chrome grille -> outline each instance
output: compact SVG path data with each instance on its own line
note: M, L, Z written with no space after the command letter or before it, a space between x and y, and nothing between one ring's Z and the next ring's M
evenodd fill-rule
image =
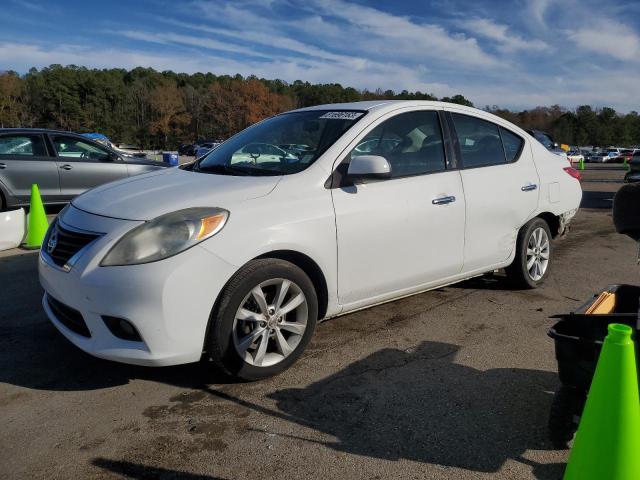
M75 254L94 240L100 235L86 232L82 233L65 228L61 226L57 220L48 233L42 248L48 255L54 263L60 267L64 267Z

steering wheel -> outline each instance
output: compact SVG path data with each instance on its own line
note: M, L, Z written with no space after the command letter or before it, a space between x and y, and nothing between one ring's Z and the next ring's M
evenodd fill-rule
M88 151L82 151L80 157L82 159L91 159L91 157Z

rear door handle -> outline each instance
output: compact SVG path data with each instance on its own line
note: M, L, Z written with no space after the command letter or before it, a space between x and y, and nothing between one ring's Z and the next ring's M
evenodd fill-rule
M537 189L537 185L535 184L529 184L521 187L521 190L525 192L528 191L536 190Z
M73 168L72 166L68 164L65 164L59 167L61 168L59 169L70 170Z
M6 169L6 164L4 163L0 163L0 169Z
M455 202L456 198L455 196L441 196L443 197L439 197L432 200L432 204L436 205L440 205L449 204Z

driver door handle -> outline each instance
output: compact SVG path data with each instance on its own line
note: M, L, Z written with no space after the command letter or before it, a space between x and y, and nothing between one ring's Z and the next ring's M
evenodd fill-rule
M432 200L432 204L437 205L443 205L455 202L456 198L455 196L441 196L443 197L439 197Z
M0 169L6 169L6 164L4 163L0 163Z
M73 167L72 166L68 164L65 164L61 166L58 168L65 170L71 170Z
M535 184L529 184L522 186L521 189L523 192L535 190L537 189L537 185Z

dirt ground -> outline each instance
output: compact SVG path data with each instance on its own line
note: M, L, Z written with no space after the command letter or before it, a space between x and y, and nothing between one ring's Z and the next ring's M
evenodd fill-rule
M615 234L610 215L611 201L624 173L617 167L591 167L585 174L583 206L568 237L555 243L555 261L550 278L542 288L532 291L511 291L499 275L476 279L325 322L319 326L307 352L297 364L279 377L252 384L227 384L201 364L151 370L94 359L75 348L54 329L41 310L35 253L18 250L0 253L0 478L204 478L237 479L275 478L372 479L561 478L568 452L552 450L545 428L553 393L558 386L552 340L547 337L551 314L569 311L602 287L614 283L637 283L636 248L631 239Z

